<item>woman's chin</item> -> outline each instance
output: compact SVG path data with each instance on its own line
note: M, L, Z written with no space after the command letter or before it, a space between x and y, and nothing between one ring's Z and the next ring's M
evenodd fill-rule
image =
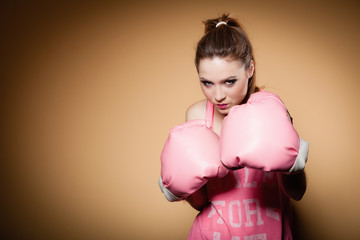
M230 110L230 108L222 109L216 108L216 109L218 112L219 113L222 115L227 116Z

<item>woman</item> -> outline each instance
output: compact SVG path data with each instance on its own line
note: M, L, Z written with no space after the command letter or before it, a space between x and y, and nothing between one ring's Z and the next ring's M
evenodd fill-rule
M230 239L234 240L243 239L292 239L290 224L290 206L289 197L299 201L305 192L306 186L305 174L302 169L290 174L277 171L270 171L266 172L252 167L243 166L239 170L230 171L225 177L212 177L203 185L199 184L197 189L184 197L189 204L200 212L196 218L187 239ZM220 137L224 120L234 106L246 104L252 94L261 91L255 84L255 63L251 45L247 36L240 24L228 15L224 15L219 18L206 20L205 25L205 34L201 39L197 46L195 62L199 77L201 87L206 99L195 103L187 109L186 118L187 123L201 119L211 123L209 128ZM169 190L162 186L162 190ZM177 191L175 195L181 195ZM222 167L220 163L218 169Z

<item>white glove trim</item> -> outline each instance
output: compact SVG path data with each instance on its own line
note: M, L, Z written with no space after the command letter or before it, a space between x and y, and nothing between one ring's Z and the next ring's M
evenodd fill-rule
M301 138L300 139L300 145L298 155L293 165L290 169L289 172L295 172L301 170L302 170L305 168L305 164L307 160L308 156L309 147L309 143Z
M183 199L176 196L167 189L163 184L163 182L161 176L160 177L158 181L158 183L162 192L163 192L167 200L170 202L183 200Z

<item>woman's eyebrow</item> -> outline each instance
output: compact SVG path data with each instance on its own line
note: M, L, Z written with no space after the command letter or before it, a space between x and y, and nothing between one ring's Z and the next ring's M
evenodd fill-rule
M224 82L228 80L237 79L237 77L235 76L230 76L224 79L220 80L220 82ZM204 81L213 82L205 78L201 77L200 78L201 81Z

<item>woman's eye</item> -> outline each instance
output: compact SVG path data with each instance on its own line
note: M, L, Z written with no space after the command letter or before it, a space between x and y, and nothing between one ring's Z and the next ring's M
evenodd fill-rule
M202 81L202 83L204 86L208 86L212 85L212 83L208 81Z
M237 80L235 79L230 79L232 80L227 80L226 79L225 84L229 86L234 84Z

